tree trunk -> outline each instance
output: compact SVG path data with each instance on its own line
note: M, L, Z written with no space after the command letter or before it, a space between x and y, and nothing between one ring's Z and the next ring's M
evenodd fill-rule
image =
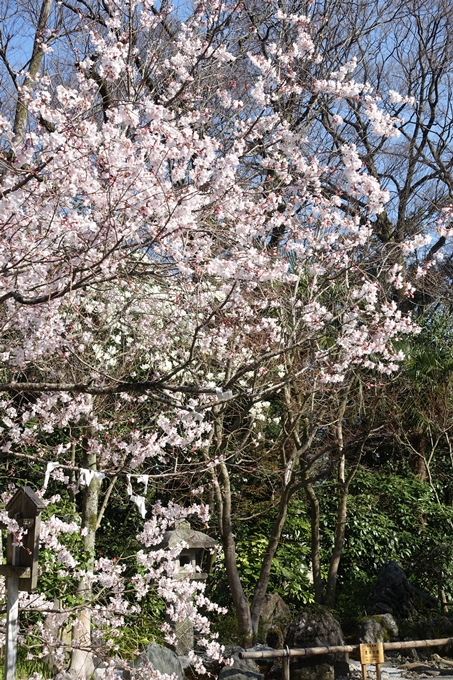
M224 551L224 559L227 578L237 617L239 643L245 647L250 645L252 638L252 628L249 602L242 586L236 559L236 545L233 532L231 511L232 503L230 479L227 465L223 459L228 439L224 436L222 408L216 407L212 410L216 416L209 443L216 442L215 456L221 461L216 468L208 466L208 470L211 475L213 492L218 518L218 525ZM206 463L210 460L208 446L205 452Z
M238 635L240 643L246 647L256 640L261 610L268 586L272 562L279 544L287 513L289 499L296 488L295 483L295 469L300 456L300 451L295 441L291 441L290 452L282 451L283 458L282 463L284 471L281 494L277 516L274 522L267 548L262 560L260 574L255 589L251 607L242 585L236 558L236 548L232 526L232 516L231 509L232 503L230 479L227 465L222 459L227 440L224 436L222 420L220 416L215 422L213 433L218 444L215 456L221 460L218 466L218 479L213 469L212 476L221 533L224 548L226 573L236 611L238 626ZM303 448L308 448L311 442L312 436L305 443ZM295 430L298 419L293 428Z
M288 504L292 491L292 485L290 481L290 484L286 485L282 492L279 504L278 513L273 525L271 534L266 551L263 557L259 578L255 588L251 608L251 617L253 640L255 643L258 633L259 620L265 596L267 591L272 563L274 557L280 541L281 535L287 515Z
M280 499L277 514L273 524L270 537L262 561L259 578L255 588L251 609L252 627L254 642L257 637L261 611L267 591L273 559L278 548L287 515L289 502L292 495L302 485L296 483L295 472L301 456L310 446L314 435L306 436L305 442L301 442L298 431L301 416L297 415L292 424L292 436L282 445L282 468L284 472L282 480Z
M73 629L73 644L77 647L73 649L69 673L72 678L90 679L94 671L93 659L91 649L91 614L90 607L88 606L80 611ZM87 571L93 570L96 530L98 522L99 495L102 481L94 476L89 486L84 489L82 503L82 528L87 531L83 539L85 548L89 555L87 565ZM84 602L89 603L92 597L92 581L80 581L77 590L77 596ZM86 453L86 467L91 470L96 470L96 458L94 454Z
M32 54L27 71L28 72L22 87L22 92L19 92L16 107L14 126L14 142L18 143L22 141L25 134L28 106L25 95L34 85L42 60L44 53L42 46L48 23L53 0L42 0L41 9L37 27L36 28Z
M252 625L250 609L248 599L243 589L237 566L236 555L236 547L232 529L231 512L231 490L228 470L226 465L223 461L220 465L220 480L219 491L221 495L221 511L219 512L220 526L225 558L225 565L228 583L230 587L234 605L236 610L238 625L238 635L240 644L245 647L250 646L252 639Z
M341 404L338 417L337 434L339 458L337 479L338 487L338 497L337 518L334 535L334 544L329 566L326 588L326 595L325 602L329 607L333 608L335 604L336 591L338 571L342 554L345 536L347 509L347 502L349 490L349 486L352 476L350 474L347 481L345 474L346 464L346 460L344 452L343 427L343 419L346 406L346 401L347 397L345 396Z
M313 487L310 483L305 486L310 505L311 535L311 552L313 579L315 602L319 604L323 604L324 600L323 584L321 574L320 547L320 506Z
M327 606L333 608L335 604L336 591L338 572L344 543L347 511L347 504L349 484L344 482L339 482L338 498L337 519L334 536L334 545L331 557L326 587L326 595L325 602Z
M427 441L425 433L421 429L414 432L410 440L414 451L410 458L411 467L414 474L420 482L425 483L427 480L426 455Z

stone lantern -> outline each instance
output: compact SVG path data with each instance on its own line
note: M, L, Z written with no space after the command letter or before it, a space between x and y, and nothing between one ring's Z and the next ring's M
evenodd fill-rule
M177 573L181 572L181 576L187 575L184 568L190 565L193 569L192 580L206 580L209 570L209 558L212 550L218 548L218 543L211 537L201 532L193 530L188 521L183 520L175 523L175 529L165 532L163 540L158 548L173 548L182 543L186 543L187 547L183 549L176 559L177 567ZM202 571L200 572L195 571L198 566Z
M211 537L201 532L192 529L188 521L180 521L175 524L175 529L164 533L164 537L158 548L173 548L185 542L186 546L176 558L176 569L175 578L183 578L187 576L186 568L190 565L192 569L191 580L203 580L207 579L210 566L212 551L218 547L218 543ZM192 622L187 619L181 622L172 623L176 638L175 652L182 657L186 655L194 648L194 634ZM198 566L203 571L195 571Z

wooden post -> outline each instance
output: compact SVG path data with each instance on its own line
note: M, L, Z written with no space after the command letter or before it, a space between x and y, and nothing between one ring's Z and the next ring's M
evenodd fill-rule
M290 666L291 660L290 655L290 651L288 647L286 647L285 650L288 653L283 657L282 662L282 680L290 680Z
M7 599L6 647L5 648L5 661L4 680L16 680L17 645L17 641L19 621L19 602L18 598L19 586L19 574L15 575L10 575L6 576ZM12 551L12 566L16 566L18 559L18 551L17 546L13 544Z
M19 603L18 596L19 590L26 590L30 592L37 587L40 514L45 507L45 503L27 486L18 489L5 507L10 518L16 520L20 526L27 530L20 545L17 544L17 539L12 533L8 533L7 548L7 564L0 564L0 574L6 576L7 600L6 644L5 655L4 680L16 680L17 643L19 620Z
M367 680L367 671L366 664L361 663L362 675L362 680Z
M4 680L15 680L16 676L17 644L19 605L18 597L19 587L19 576L9 576L6 578L7 596L7 612L6 635L5 667Z

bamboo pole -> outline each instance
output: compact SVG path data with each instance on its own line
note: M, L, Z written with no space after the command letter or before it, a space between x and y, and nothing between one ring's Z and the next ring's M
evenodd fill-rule
M283 658L282 663L282 676L283 680L290 680L290 658L291 657L287 656Z
M255 651L244 651L239 654L240 658L247 659L273 658L313 656L317 655L350 652L354 652L359 650L359 645L343 645L341 646L332 646L305 648ZM429 647L430 646L443 646L449 644L453 644L453 638L419 640L405 641L383 643L383 647L385 651L403 649Z
M292 657L299 656L306 656L329 653L352 652L359 649L359 645L345 645L343 646L319 647L312 648L294 649L262 650L264 651L245 651L240 653L239 656L244 659L249 658L255 659L262 658L279 658L288 656Z

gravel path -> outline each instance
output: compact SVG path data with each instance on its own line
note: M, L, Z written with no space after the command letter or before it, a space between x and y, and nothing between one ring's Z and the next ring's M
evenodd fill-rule
M426 678L439 678L439 680L453 680L453 661L442 659L439 655L434 655L429 662L419 661L399 664L395 662L387 661L381 665L381 680L414 680ZM349 678L356 680L362 680L361 666L360 662L350 659L349 663L350 671ZM375 666L367 665L367 676L368 680L376 680Z

